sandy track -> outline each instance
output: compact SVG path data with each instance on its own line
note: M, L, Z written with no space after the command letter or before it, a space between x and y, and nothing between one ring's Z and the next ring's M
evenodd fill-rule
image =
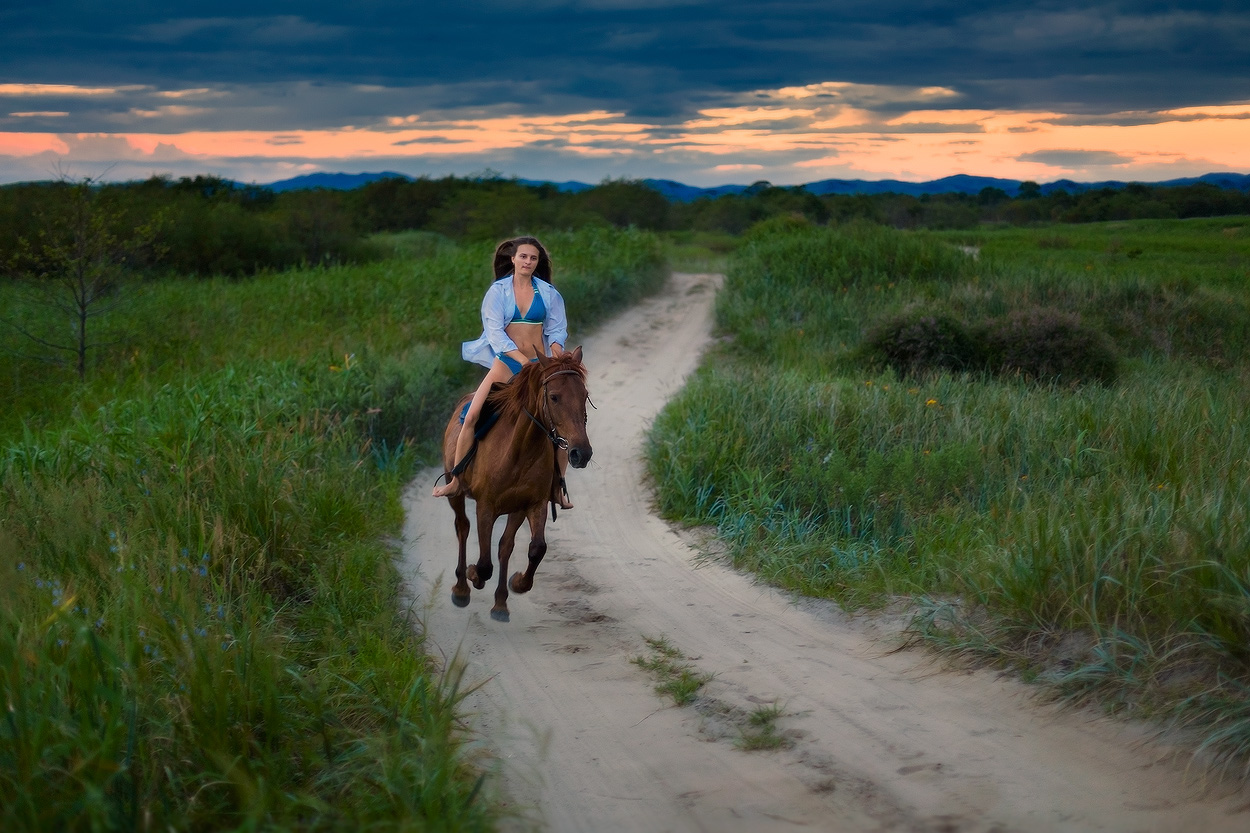
M492 582L465 609L453 608L448 597L456 554L451 509L428 495L436 472L425 472L408 492L403 569L426 621L432 649L464 662L468 680L483 683L467 702L483 745L497 756L500 783L523 818L514 826L556 831L956 830L961 831L1250 831L1250 794L1206 786L1174 762L1175 755L1141 731L1084 713L1040 706L1025 686L987 672L945 672L921 651L890 652L891 644L827 605L794 602L699 554L680 535L650 513L640 454L644 428L692 370L709 335L715 276L677 274L666 292L625 313L584 344L590 370L592 465L568 476L576 507L548 526L549 551L530 594L510 596L511 623L489 620ZM664 635L700 670L715 675L698 707L675 708L654 693L652 677L629 661L648 652L643 638ZM788 750L746 753L733 746L740 717L771 702L785 709L780 725L795 741ZM527 534L522 530L513 562L523 561Z

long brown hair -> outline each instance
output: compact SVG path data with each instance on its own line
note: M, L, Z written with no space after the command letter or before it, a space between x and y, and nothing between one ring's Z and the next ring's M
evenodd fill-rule
M517 249L520 245L531 245L538 249L539 255L539 261L534 273L537 277L554 285L549 254L543 245L535 238L531 236L522 236L500 242L495 251L493 263L494 281L513 273L514 269L511 259L516 253Z

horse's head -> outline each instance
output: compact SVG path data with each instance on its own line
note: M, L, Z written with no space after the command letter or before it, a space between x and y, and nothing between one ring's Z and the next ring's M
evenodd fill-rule
M542 410L553 433L567 444L569 463L576 468L584 468L591 458L592 450L586 430L588 394L586 384L586 369L581 361L582 351L580 346L570 352L565 352L559 358L538 357L539 370L541 381Z

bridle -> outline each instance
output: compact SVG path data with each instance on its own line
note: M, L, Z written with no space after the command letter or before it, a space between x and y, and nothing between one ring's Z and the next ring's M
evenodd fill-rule
M553 378L563 375L576 375L584 379L584 374L578 370L567 369L554 372L542 379L541 384L542 389L543 417L549 425L545 425L526 408L521 409L540 429L557 450L567 450L569 446L568 440L557 433L555 424L550 415L548 400L547 386ZM587 392L586 400L593 408L597 409Z

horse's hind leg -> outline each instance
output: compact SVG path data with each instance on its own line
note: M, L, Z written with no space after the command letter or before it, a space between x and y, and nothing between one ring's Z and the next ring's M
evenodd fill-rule
M451 591L453 604L459 607L464 607L468 605L470 597L470 589L466 579L466 554L467 540L470 529L470 523L465 510L465 497L463 493L448 498L455 514L455 528L458 544L458 560L455 572L456 581Z
M526 593L532 589L534 577L539 566L545 555L547 547L545 540L546 503L541 503L536 508L532 508L528 514L531 534L528 556L528 564L524 573L519 571L514 573L510 581L510 586L513 591L519 594Z
M491 618L497 621L506 622L511 618L507 606L508 590L506 579L509 560L514 547L516 534L521 524L526 519L526 512L515 512L509 514L505 528L500 540L498 554L500 572L495 597L495 603L490 612Z

